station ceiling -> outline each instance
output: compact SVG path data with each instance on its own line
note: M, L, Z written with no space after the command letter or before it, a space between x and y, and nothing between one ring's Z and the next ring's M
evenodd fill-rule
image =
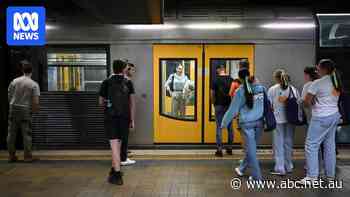
M293 16L293 8L297 7L301 13L294 13L296 17L303 17L303 9L309 12L350 12L349 6L342 1L338 0L238 0L6 0L0 0L0 6L5 7L9 5L19 5L26 6L41 5L46 7L47 11L47 21L52 23L77 24L83 25L86 24L161 24L166 19L186 20L190 19L217 20L224 20L254 17L255 10L269 10L269 14L260 12L265 17L279 17L283 14L292 14L287 17ZM1 10L0 16L3 20L5 14L4 9ZM292 9L286 10L288 7Z

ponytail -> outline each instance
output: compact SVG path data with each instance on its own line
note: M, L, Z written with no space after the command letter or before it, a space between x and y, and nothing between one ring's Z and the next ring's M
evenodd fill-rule
M289 77L284 70L281 74L281 79L280 77L281 83L281 87L284 91L285 90L289 87Z
M341 92L342 90L342 83L338 72L334 67L334 71L333 69L331 76L331 79L333 86L336 91Z
M290 78L288 74L287 74L285 70L279 69L273 72L275 73L273 74L275 78L280 84L282 90L286 90L289 86Z
M238 74L240 79L243 81L243 86L245 91L246 104L248 107L248 108L252 109L254 104L254 98L253 91L251 85L252 82L251 79L249 70L245 68L244 68L240 70Z
M328 59L322 59L321 61L320 59L319 66L321 68L327 70L328 74L330 75L333 86L336 91L341 92L343 88L342 85L341 78L338 71L337 71L335 67L335 63L332 60Z

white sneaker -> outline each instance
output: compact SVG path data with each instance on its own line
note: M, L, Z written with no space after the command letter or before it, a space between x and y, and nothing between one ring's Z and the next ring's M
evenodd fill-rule
M235 173L240 177L241 177L245 174L244 173L240 171L239 167L235 167L237 168L234 168Z
M302 185L308 185L313 184L314 181L319 181L317 180L319 179L310 177L306 177L302 179L301 180L296 182L297 184Z
M132 165L136 163L136 161L134 160L132 160L128 158L127 157L126 161L121 162L122 167L123 166Z

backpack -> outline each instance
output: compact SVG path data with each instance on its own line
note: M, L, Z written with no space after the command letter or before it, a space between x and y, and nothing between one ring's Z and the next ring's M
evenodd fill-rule
M286 116L288 123L296 125L302 125L306 124L306 117L305 113L303 113L304 112L299 110L301 110L297 99L295 95L292 87L289 87L289 95L286 101ZM302 113L302 118L304 120L299 120L299 114Z
M349 125L350 123L350 93L348 92L342 92L339 97L338 105L339 111L340 115L341 113L341 118L342 120L341 125Z
M173 91L174 81L174 77L175 77L173 73L171 77L171 82L170 82L169 86L171 93ZM168 89L166 89L166 95L167 97L171 97L171 95Z
M107 92L109 103L107 107L107 114L113 117L120 117L129 118L130 113L129 104L129 98L130 92L127 84L128 80L124 78L120 79L120 78L111 77L107 82L108 91Z
M221 86L219 86L217 87L218 95L224 99L227 103L230 103L231 101L231 97L229 93L230 93L231 83L232 85L232 79L229 83L225 83Z
M265 131L271 131L275 129L277 124L276 121L272 107L271 103L268 98L267 95L266 91L264 89L264 110L263 114L265 126Z

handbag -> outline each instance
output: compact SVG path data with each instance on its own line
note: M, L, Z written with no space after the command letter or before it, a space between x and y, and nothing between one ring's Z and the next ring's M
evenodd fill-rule
M307 122L305 113L301 110L297 99L292 88L293 87L289 87L289 95L286 101L286 114L287 122L291 124L298 125L305 125ZM302 120L299 119L299 118L300 112L302 116Z
M268 98L266 93L264 89L264 110L263 115L264 117L265 129L263 130L267 131L271 131L275 129L276 127L276 121L272 107L271 103Z

